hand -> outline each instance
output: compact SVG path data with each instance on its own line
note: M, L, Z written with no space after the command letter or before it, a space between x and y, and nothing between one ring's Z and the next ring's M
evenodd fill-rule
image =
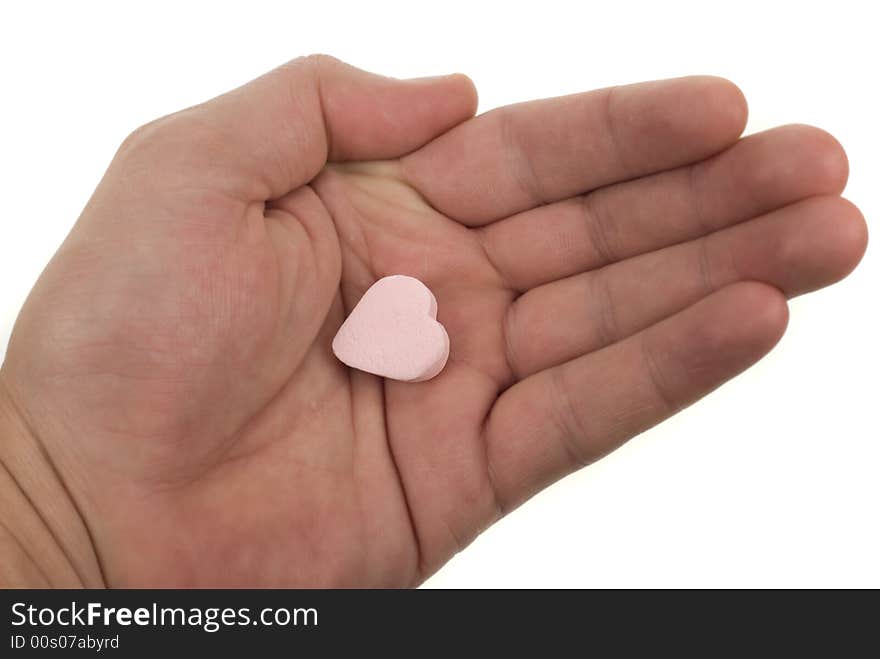
M847 275L865 250L866 227L856 207L839 197L847 176L846 158L836 140L816 129L791 125L738 140L746 119L745 99L731 83L701 76L623 87L506 107L475 118L476 92L463 75L404 82L370 75L324 56L295 61L231 93L147 125L126 140L71 233L43 274L19 317L0 376L11 433L1 449L5 468L36 512L6 526L28 525L35 544L56 542L52 549L18 551L19 562L37 583L127 586L410 586L426 578L488 525L549 483L596 459L715 388L761 358L783 334L787 318L786 298L827 285ZM393 273L417 276L433 290L452 344L448 366L434 380L413 384L388 381L346 368L331 354L330 341L349 310L376 279Z

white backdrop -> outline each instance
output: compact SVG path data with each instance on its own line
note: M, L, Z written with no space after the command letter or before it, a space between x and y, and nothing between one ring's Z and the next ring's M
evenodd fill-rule
M790 121L816 124L835 134L850 154L851 178L845 195L860 206L870 224L879 212L880 136L877 113L878 41L870 3L670 2L651 3L601 2L330 2L148 3L30 2L4 6L0 27L0 66L4 99L0 108L0 357L27 291L76 218L120 142L137 125L229 89L297 55L324 51L370 70L401 77L461 71L472 76L481 94L480 111L515 101L574 92L612 84L695 73L721 74L735 81L750 99L749 133ZM558 484L491 529L426 584L433 587L880 586L880 433L877 416L880 321L880 256L874 243L857 272L842 284L792 303L790 330L768 359L693 408L638 438L602 462Z

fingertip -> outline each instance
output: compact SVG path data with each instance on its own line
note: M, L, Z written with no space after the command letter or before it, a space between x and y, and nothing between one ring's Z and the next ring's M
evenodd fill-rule
M689 145L689 162L695 162L715 154L729 147L739 138L746 126L748 109L744 94L735 84L723 78L703 75L696 75L651 83L647 86L636 86L632 88L639 95L642 105L639 111L650 112L655 118L654 123L659 124L668 135L675 135L678 143Z
M704 337L706 346L714 353L736 355L734 360L736 368L743 368L758 360L776 344L785 332L788 323L789 313L786 297L777 287L758 281L746 281L732 284L722 289L706 300L707 304L718 305L712 315L715 319L710 330L712 336Z
M738 293L742 300L743 322L750 327L751 331L757 342L757 346L766 352L776 344L785 332L789 319L789 308L785 294L776 287L766 283L754 281L740 283Z
M467 75L461 72L457 72L447 76L455 82L459 90L458 94L462 99L466 101L465 107L467 108L467 116L472 116L476 114L479 102L479 96L477 88L473 80Z
M478 94L475 84L468 75L459 72L450 74L410 79L406 82L414 83L418 85L430 85L434 87L438 98L437 102L442 104L447 108L451 106L453 115L457 117L460 121L471 117L476 113L478 102Z
M714 76L707 76L709 86L712 92L713 103L719 116L724 116L729 132L738 136L744 131L748 121L749 110L747 100L744 93L739 86L726 78Z
M846 198L837 197L838 209L836 215L836 225L835 238L833 247L839 268L839 280L845 277L854 270L866 252L868 241L868 229L866 220L858 207Z
M726 78L709 75L699 75L685 78L694 88L694 106L700 109L704 116L712 118L711 125L721 138L728 140L734 139L744 132L748 119L748 105L745 95L738 86Z
M825 195L812 198L793 208L796 214L788 230L788 237L781 242L775 255L779 260L781 272L787 275L786 291L791 296L803 294L835 283L846 277L858 264L866 250L868 238L867 225L859 209L851 202L837 195Z
M845 188L849 173L849 164L847 155L841 143L832 135L826 131L812 126L802 126L811 132L812 138L816 143L817 152L814 163L817 169L819 180L824 182L829 189L836 192L840 192Z
M800 176L811 182L816 194L821 193L840 193L844 188L849 176L849 164L845 150L838 140L825 130L807 124L790 124L774 130L786 138L790 147L796 150L798 162L797 163Z

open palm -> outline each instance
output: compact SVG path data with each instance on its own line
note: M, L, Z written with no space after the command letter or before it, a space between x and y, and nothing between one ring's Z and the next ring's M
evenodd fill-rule
M419 583L499 517L554 480L588 463L718 386L765 354L785 331L786 297L827 285L849 273L864 251L865 225L856 208L838 196L846 182L846 158L834 139L817 129L792 126L738 140L745 123L745 102L732 84L713 78L690 78L604 90L503 108L475 118L473 86L462 76L404 82L371 76L327 57L296 61L230 94L145 126L126 141L75 228L41 278L17 322L2 379L56 467L89 535L105 580L109 585L405 586ZM390 274L412 274L432 288L452 346L446 370L428 382L403 384L348 369L333 357L329 344L346 315L373 281Z

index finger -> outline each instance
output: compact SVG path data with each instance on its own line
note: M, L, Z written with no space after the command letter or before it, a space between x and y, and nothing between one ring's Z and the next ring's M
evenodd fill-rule
M727 80L704 75L617 87L503 107L464 122L403 160L405 178L427 198L437 209L470 226L478 226L545 203L557 201L608 184L634 178L701 160L726 148L738 138L745 126L748 108L740 90Z

